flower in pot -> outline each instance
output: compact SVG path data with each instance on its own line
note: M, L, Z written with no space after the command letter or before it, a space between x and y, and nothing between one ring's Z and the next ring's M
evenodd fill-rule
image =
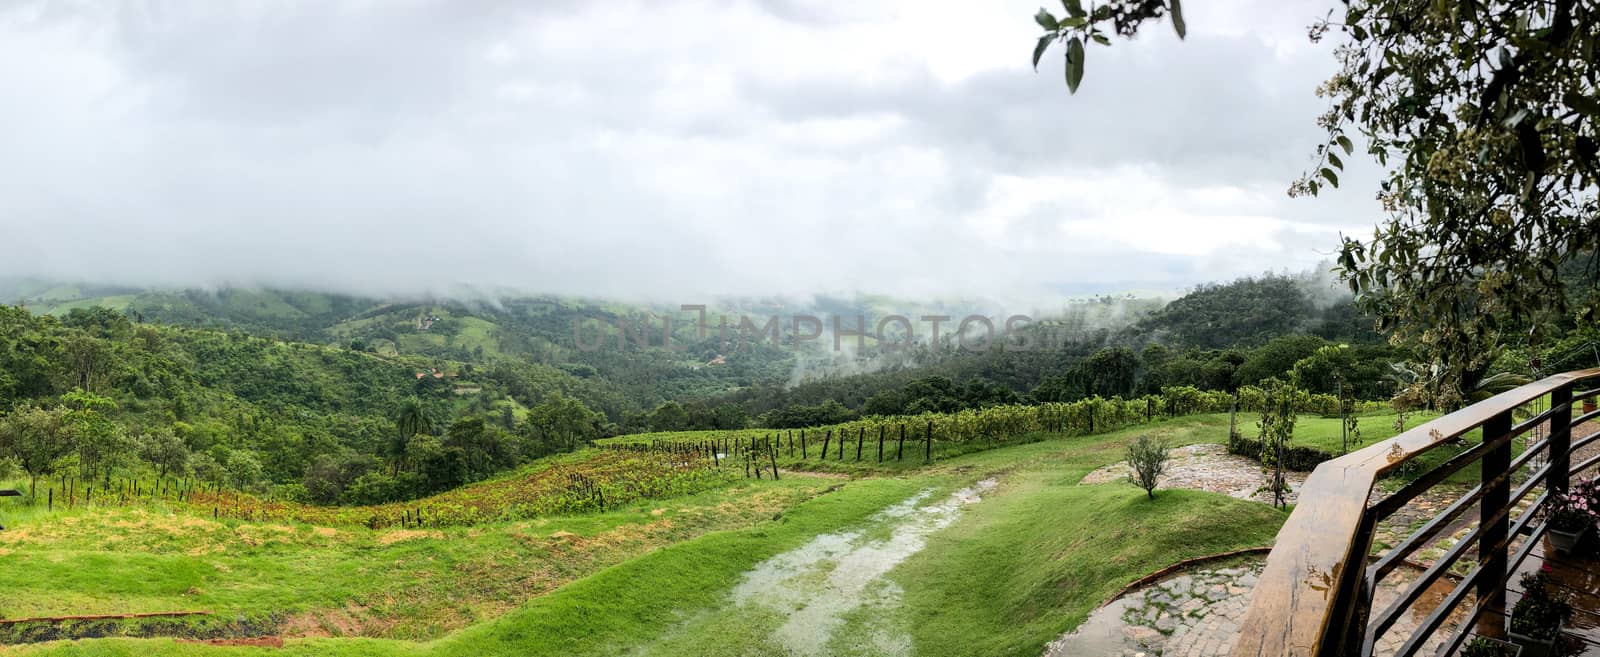
M1587 532L1595 526L1596 519L1590 497L1591 486L1580 486L1571 491L1557 495L1552 498L1546 511L1547 535L1552 546L1558 553L1569 554Z
M1510 634L1513 641L1522 647L1521 657L1548 657L1552 653L1554 644L1560 633L1561 625L1571 613L1570 604L1564 599L1550 595L1542 583L1540 589L1526 588L1524 594L1513 609L1510 621ZM1528 582L1528 575L1523 581Z
M1459 654L1463 657L1520 657L1521 649L1518 645L1490 637L1476 635L1468 642Z

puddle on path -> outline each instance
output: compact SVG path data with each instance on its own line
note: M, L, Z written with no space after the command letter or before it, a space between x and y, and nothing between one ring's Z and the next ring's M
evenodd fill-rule
M864 529L819 535L805 545L765 561L748 572L732 594L737 605L752 605L781 615L785 621L772 631L771 640L794 655L809 656L829 654L828 645L850 614L864 608L889 609L899 601L901 590L883 575L923 548L929 535L954 523L965 506L975 503L996 485L995 479L986 479L934 503L927 503L933 492L927 489L874 515ZM911 639L881 627L873 627L868 650L875 654L908 654Z

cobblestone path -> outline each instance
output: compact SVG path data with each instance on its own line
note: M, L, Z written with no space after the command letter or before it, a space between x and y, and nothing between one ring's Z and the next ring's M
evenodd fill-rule
M1264 560L1251 559L1227 565L1190 570L1133 592L1093 612L1078 630L1063 636L1048 646L1045 657L1211 657L1228 655L1238 638L1239 628ZM1446 580L1427 593L1379 642L1376 656L1392 655L1403 638L1408 636L1454 582ZM1391 575L1378 589L1373 607L1380 610L1399 595L1401 586L1410 582L1417 573L1404 569ZM1443 641L1457 625L1454 618L1436 641ZM1431 642L1418 654L1430 654L1439 647Z

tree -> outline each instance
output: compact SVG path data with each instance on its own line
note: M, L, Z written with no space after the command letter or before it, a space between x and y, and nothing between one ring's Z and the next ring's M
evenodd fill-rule
M648 423L651 431L676 431L686 429L689 421L688 414L681 404L673 400L659 405L650 415Z
M124 457L129 450L126 437L120 426L110 420L106 415L117 409L117 405L108 398L78 389L64 395L62 399L66 406L65 423L78 453L79 467L83 477L92 478L102 470L106 481L110 480L112 470Z
M1164 377L1166 366L1172 357L1171 350L1159 343L1152 343L1144 348L1140 356L1144 374L1140 388L1145 394L1151 394L1159 392L1160 388L1168 384Z
M1274 339L1259 348L1252 350L1246 359L1234 373L1234 382L1235 386L1256 385L1268 378L1283 376L1300 361L1315 354L1319 348L1328 345L1326 341L1318 337L1305 335L1286 335Z
M1133 390L1138 370L1139 362L1138 358L1131 349L1124 347L1114 347L1098 350L1080 365L1090 396L1096 395L1104 397L1129 395Z
M1129 445L1126 459L1130 470L1129 479L1146 491L1148 498L1153 499L1153 493L1168 462L1170 447L1165 441L1154 439L1148 435L1142 435Z
M862 415L873 415L888 416L899 415L904 412L905 402L899 390L884 390L874 394L866 400L861 409Z
M1286 506L1285 495L1289 490L1284 474L1284 461L1297 419L1297 407L1301 396L1298 386L1298 373L1290 371L1287 380L1271 377L1262 382L1266 397L1261 412L1258 424L1262 449L1260 458L1263 468L1267 469L1269 475L1268 490L1273 496L1274 506Z
M525 448L526 457L538 457L553 453L575 449L599 437L599 427L605 417L591 410L580 401L553 393L538 405L530 409L521 433L529 438L531 444Z
M190 459L190 452L184 441L169 430L164 430L156 433L141 435L137 441L140 456L157 469L158 477L164 478L170 473L182 474Z
M467 478L467 467L465 455L459 448L446 448L437 437L429 435L416 435L410 442L407 448L414 466L422 477L424 490L417 491L423 493L450 489L465 483Z
M480 416L463 417L450 425L442 444L447 448L459 450L465 459L468 480L477 480L515 464L516 460L504 433L497 427L485 423Z
M912 381L904 387L905 411L910 414L918 414L926 412L953 412L962 410L965 406L954 383L950 378L942 376L930 376Z
M1316 195L1324 185L1338 186L1344 158L1355 154L1351 133L1360 133L1367 154L1388 171L1378 198L1388 215L1369 240L1344 237L1337 260L1339 271L1361 304L1397 342L1416 345L1438 374L1418 382L1447 407L1463 403L1510 337L1526 335L1532 340L1563 315L1592 322L1600 305L1600 203L1594 191L1600 183L1600 89L1600 5L1576 0L1520 0L1423 3L1412 0L1354 0L1345 4L1342 21L1319 20L1310 31L1314 41L1336 28L1348 41L1335 51L1340 69L1319 89L1331 102L1317 122L1328 133L1309 172L1290 186L1291 195ZM1169 15L1180 36L1185 32L1179 0L1111 0L1086 13L1075 0L1067 0L1068 16L1062 20L1041 9L1035 20L1046 30L1035 45L1034 64L1055 41L1067 43L1067 84L1074 92L1083 76L1083 44L1088 41L1109 45L1108 26L1120 35L1133 36L1143 22Z
M718 405L712 410L710 426L705 428L728 430L743 429L749 424L749 414L741 407L736 404L727 403Z
M0 453L11 457L30 476L30 497L36 492L37 478L54 474L58 460L73 452L74 447L65 408L43 409L31 406L24 406L11 413L0 418Z
M407 456L406 448L412 437L421 434L431 434L433 430L431 421L421 403L415 398L410 398L403 404L395 420L396 430L388 445L387 455L391 462L391 473L398 473Z
M231 451L226 458L224 467L229 483L234 487L241 490L247 490L255 488L261 481L263 476L263 469L259 458L252 452L240 449Z
M213 455L203 452L192 454L189 463L190 469L194 476L199 480L213 484L219 484L227 472Z
M113 371L113 354L111 345L105 340L91 336L79 331L72 331L61 342L64 358L64 365L70 386L93 392L101 389Z

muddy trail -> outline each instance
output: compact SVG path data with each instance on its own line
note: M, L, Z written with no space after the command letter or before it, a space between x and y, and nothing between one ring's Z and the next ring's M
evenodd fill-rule
M782 655L809 657L824 655L912 655L911 637L898 625L896 612L902 598L901 588L886 576L892 569L923 549L929 536L955 522L967 506L977 503L998 484L994 479L987 479L939 498L928 488L875 514L862 525L849 530L818 535L802 546L762 562L743 576L724 608L699 615L652 644L635 651L636 655L707 654ZM729 652L729 640L740 646Z

